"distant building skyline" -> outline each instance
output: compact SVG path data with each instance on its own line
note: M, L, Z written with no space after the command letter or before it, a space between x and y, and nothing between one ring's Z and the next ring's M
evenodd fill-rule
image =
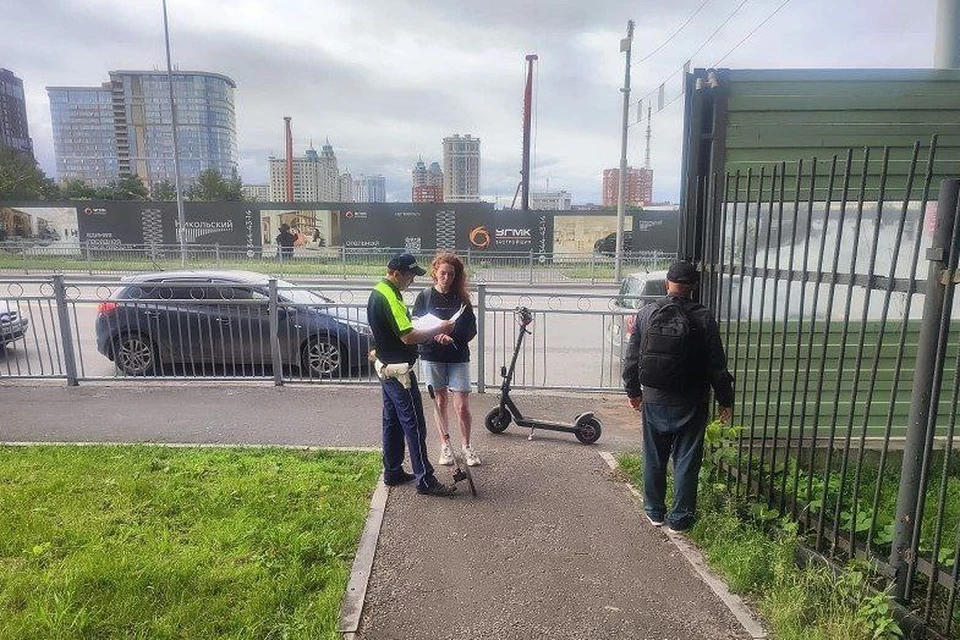
M34 157L32 140L29 134L25 97L22 80L11 71L0 67L0 146L14 149Z
M303 156L293 158L292 168L294 202L341 202L341 176L337 166L337 157L328 139L319 152L312 146L307 149ZM286 159L270 156L268 160L270 177L269 182L269 202L286 202Z
M165 72L117 70L109 72L109 81L98 87L51 86L46 88L49 99L58 182L77 178L92 186L103 186L124 176L138 175L149 189L159 181L175 182L168 76ZM177 116L177 138L182 186L187 187L204 170L212 169L228 180L237 173L238 155L234 99L235 81L222 74L198 71L177 71L172 74L174 99Z
M351 173L348 170L340 174L339 184L340 202L354 202L354 180Z
M528 208L532 210L571 210L571 196L566 190L557 190L559 191L533 192L529 194Z
M640 207L653 202L652 194L653 174L652 169L627 167L627 172L625 194L625 205L630 206ZM619 195L619 168L612 169L605 169L602 173L602 207L618 207Z
M241 188L243 196L246 200L258 202L264 202L269 201L269 184L243 184Z
M480 139L467 134L463 136L457 134L443 138L443 200L450 203L459 202L480 202Z
M354 181L354 201L363 203L370 202L386 202L386 183L384 175L362 175Z
M421 156L415 165L411 175L412 188L411 192L412 202L443 202L443 172L438 162L432 162L428 169Z

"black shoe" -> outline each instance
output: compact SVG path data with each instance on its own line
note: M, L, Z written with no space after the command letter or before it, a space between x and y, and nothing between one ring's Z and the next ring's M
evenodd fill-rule
M686 521L686 522L674 524L675 523L668 523L667 527L671 532L676 533L685 533L692 529L695 523L692 521Z
M437 482L435 484L427 486L420 486L416 489L418 494L442 497L449 496L456 492L456 485L447 485Z
M402 471L398 475L386 476L385 475L384 482L387 486L398 486L409 482L415 479L415 475Z

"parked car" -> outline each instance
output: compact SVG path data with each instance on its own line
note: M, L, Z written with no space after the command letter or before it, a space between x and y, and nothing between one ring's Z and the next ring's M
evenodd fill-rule
M611 324L611 341L614 346L620 346L626 344L633 329L637 311L647 303L655 300L665 295L666 270L633 273L625 276L621 283L620 289L614 301L614 310L621 313L614 314Z
M99 305L96 327L98 351L113 361L119 370L129 375L152 375L168 364L243 366L266 366L271 364L269 290L269 279L261 274L238 271L177 271L130 276L123 279L124 285L109 300ZM346 376L366 366L372 338L364 309L336 305L331 299L278 279L278 340L281 363L298 367L304 377L323 378Z
M788 320L795 320L801 316L800 299L801 290L804 286L800 282L758 277L754 278L725 274L722 281L723 292L720 309L715 315L720 323L727 319L782 320L788 303L787 296L789 291L789 308L786 314ZM637 309L665 295L666 271L632 273L624 277L613 307L616 313L611 324L611 340L615 347L625 343L633 332ZM846 285L836 285L833 317L839 317L846 293ZM810 315L815 285L807 282L804 305L806 318ZM822 284L817 317L825 316L826 289L827 284ZM862 305L863 291L854 290L856 304ZM879 307L871 307L871 319L878 317ZM743 292L739 291L743 282Z
M24 337L30 321L20 312L16 304L9 301L0 299L0 349L6 348L6 346Z
M614 232L596 241L594 245L594 252L597 254L615 258L616 252L616 233ZM623 238L622 249L624 253L633 252L632 231L623 231Z

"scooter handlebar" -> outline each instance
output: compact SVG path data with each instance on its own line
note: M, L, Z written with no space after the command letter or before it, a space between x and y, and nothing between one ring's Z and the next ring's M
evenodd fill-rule
M517 316L519 324L523 327L527 326L533 322L533 318L532 314L528 308L520 306L515 309L515 315Z

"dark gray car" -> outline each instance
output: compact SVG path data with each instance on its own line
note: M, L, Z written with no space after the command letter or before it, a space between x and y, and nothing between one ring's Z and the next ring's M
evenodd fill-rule
M272 364L269 292L269 279L261 274L238 271L181 271L147 274L123 278L124 284L109 300L99 305L96 327L98 350L116 363L119 370L129 375L152 375L167 365L187 366L189 372L211 368L268 367ZM364 369L372 342L365 309L339 305L319 294L278 279L277 338L282 365L298 368L302 376L313 378L344 377Z

